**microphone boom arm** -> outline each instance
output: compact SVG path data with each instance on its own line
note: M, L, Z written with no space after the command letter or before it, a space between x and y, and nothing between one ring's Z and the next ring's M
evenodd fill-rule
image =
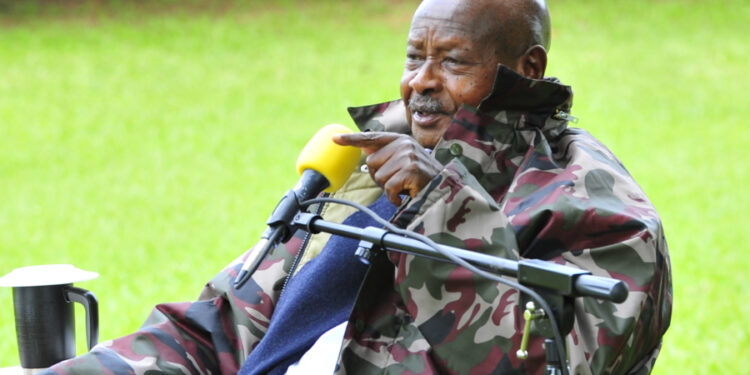
M591 275L588 271L537 259L525 259L517 261L444 245L436 244L440 251L421 241L371 226L362 228L326 221L319 215L301 211L292 219L291 227L314 233L324 232L361 240L355 255L369 260L369 251L374 247L454 263L458 262L443 254L444 253L457 257L482 271L490 273L487 277L500 275L515 277L521 285L516 284L519 291L524 290L529 294L521 294L521 301L526 300L524 316L525 322L522 341L516 355L521 361L528 357L528 336L533 324L542 336L546 337L544 344L547 364L545 374L558 375L568 375L569 371L563 337L572 329L574 323L573 302L574 298L580 296L597 298L619 303L624 301L628 295L628 287L623 281ZM527 299L533 294L542 307L545 313L541 313L534 303Z
M525 259L517 261L445 245L438 245L442 251L448 252L481 269L494 274L515 277L521 284L550 291L563 296L577 297L581 296L598 298L618 303L623 302L628 296L628 287L623 281L592 275L587 271L537 259ZM314 233L324 232L369 242L386 250L416 255L443 261L451 261L447 257L423 242L373 227L360 228L324 220L318 215L306 212L296 214L290 226Z

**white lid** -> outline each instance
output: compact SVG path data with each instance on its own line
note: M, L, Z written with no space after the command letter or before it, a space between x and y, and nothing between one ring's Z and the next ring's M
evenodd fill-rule
M50 264L48 265L40 265L17 268L0 278L0 287L24 287L67 284L91 280L96 278L100 275L95 272L83 270L69 264Z

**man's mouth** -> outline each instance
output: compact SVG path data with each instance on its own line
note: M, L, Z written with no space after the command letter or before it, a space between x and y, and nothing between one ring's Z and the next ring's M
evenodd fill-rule
M430 111L418 110L414 110L411 112L420 116L425 116L441 114L438 112Z
M434 125L440 118L444 114L440 112L430 112L417 110L412 112L412 121L416 123L417 125L425 127Z
M412 121L417 123L420 126L432 126L439 120L441 116L445 115L442 104L440 101L427 95L421 95L416 93L409 99L409 107L412 117Z

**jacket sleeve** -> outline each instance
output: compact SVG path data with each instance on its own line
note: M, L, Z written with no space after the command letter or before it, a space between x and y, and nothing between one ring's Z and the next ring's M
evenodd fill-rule
M47 370L47 374L141 374L150 371L167 374L236 374L249 353L264 335L287 273L303 239L303 235L300 231L285 245L279 245L263 262L258 270L240 289L235 289L233 283L242 262L252 250L233 262L206 284L197 302L171 303L157 305L145 323L137 332L114 340L103 342L84 355L60 363Z
M399 212L395 222L441 243L511 259L538 258L585 269L595 275L615 278L626 282L631 291L627 300L621 305L586 297L575 299L575 327L567 338L572 369L577 373L626 373L631 370L650 369L669 321L671 298L668 256L658 216L627 173L612 155L595 155L571 147L565 164L549 165L547 172L531 150L516 173L507 195L496 200L458 158L448 163L440 174ZM432 348L432 358L454 373L523 369L528 373L541 373L545 362L541 336L533 336L529 346L529 358L522 362L514 355L520 344L523 324L517 291L474 275L465 269L443 262L394 253L391 257L397 265L396 287L415 323ZM603 156L613 158L604 162L592 160Z

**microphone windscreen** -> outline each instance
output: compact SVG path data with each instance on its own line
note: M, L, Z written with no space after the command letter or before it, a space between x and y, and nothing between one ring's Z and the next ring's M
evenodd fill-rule
M297 171L301 174L306 169L311 169L323 174L331 185L323 191L331 193L337 190L346 182L358 163L362 151L358 147L337 145L331 138L333 134L346 133L352 133L352 130L343 125L337 124L329 124L320 129L308 142L299 155L297 160L296 167Z

